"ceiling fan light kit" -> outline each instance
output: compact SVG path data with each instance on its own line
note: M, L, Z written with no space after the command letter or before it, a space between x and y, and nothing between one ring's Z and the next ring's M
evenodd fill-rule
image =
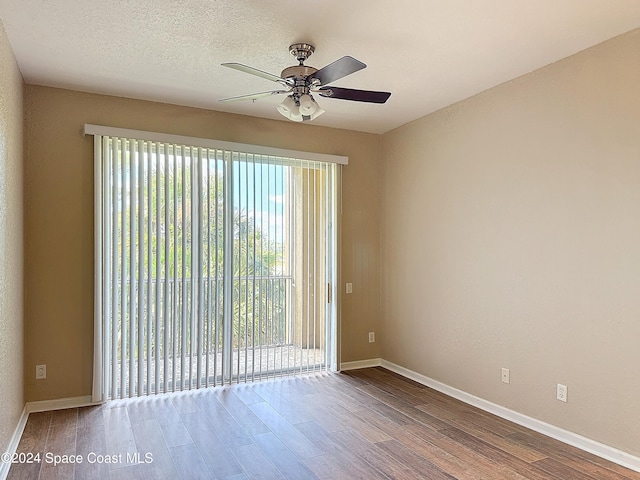
M311 115L315 112L316 108L316 102L312 99L311 95L305 93L305 94L301 95L299 99L299 109L302 114L307 116Z
M308 94L309 100L301 98L297 104L292 94L284 99L282 103L277 108L278 112L288 119L293 121L300 122L313 120L325 112L313 98Z
M220 99L219 102L225 102L245 100L255 100L262 97L283 94L289 94L277 108L278 112L290 120L299 122L313 120L325 112L313 98L312 93L316 93L322 97L370 103L385 103L391 94L387 92L382 92L332 87L326 85L357 71L366 68L365 64L349 56L343 57L320 69L303 64L315 50L314 46L306 43L297 43L289 46L289 52L298 60L299 64L285 68L279 76L238 63L222 63L223 66L261 77L281 84L287 90L277 90Z

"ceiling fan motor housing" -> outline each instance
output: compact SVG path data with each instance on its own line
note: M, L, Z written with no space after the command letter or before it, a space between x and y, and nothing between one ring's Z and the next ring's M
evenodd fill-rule
M318 70L314 67L302 65L286 67L281 73L281 77L292 82L291 84L292 90L292 96L298 104L300 96L310 93L310 90L316 82L312 77Z
M319 70L313 67L302 65L298 66L293 66L285 68L281 73L281 77L285 79L291 79L295 80L299 79L303 79L315 73Z

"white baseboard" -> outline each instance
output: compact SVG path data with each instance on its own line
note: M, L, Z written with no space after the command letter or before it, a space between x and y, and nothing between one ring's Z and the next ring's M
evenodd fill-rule
M380 366L459 400L510 421L600 457L640 473L640 458L615 448L517 412L475 396L383 359L374 359L369 361L355 362L349 362L355 364L373 362L377 361Z
M13 455L16 451L25 428L27 421L28 417L28 413L25 406L22 412L21 416L8 445L6 453ZM6 480L12 463L0 462L0 480Z
M20 440L22 436L30 413L50 411L71 408L75 408L100 404L92 401L91 395L83 396L33 402L27 402L24 408L21 416L5 453L11 454L15 453L19 444ZM0 480L6 480L12 463L0 462Z
M344 371L365 368L376 367L382 365L382 360L379 358L372 359L366 360L347 362L340 362L340 371Z
M84 396L81 396L50 400L32 402L28 402L25 407L27 413L41 412L57 410L71 408L75 408L100 404L92 401L91 395Z

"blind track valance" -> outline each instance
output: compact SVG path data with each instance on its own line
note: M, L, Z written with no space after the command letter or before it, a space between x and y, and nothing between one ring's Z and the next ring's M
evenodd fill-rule
M224 141L194 137L113 127L88 124L84 124L84 135L98 135L116 137L130 138L155 142L167 143L222 150L252 154L291 158L347 165L349 157L345 156L301 151Z

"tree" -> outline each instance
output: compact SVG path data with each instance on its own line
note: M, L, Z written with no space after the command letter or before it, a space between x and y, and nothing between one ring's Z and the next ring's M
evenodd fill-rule
M145 340L144 350L147 360L168 355L182 358L197 348L201 352L222 350L222 325L224 321L233 321L233 348L263 344L278 344L286 341L286 303L290 280L282 274L283 246L270 239L251 213L244 209L225 207L224 184L220 161L211 161L198 172L187 158L162 153L150 154L140 158L134 153L121 158L120 173L112 179L118 191L117 199L118 211L114 225L117 240L115 277L120 278L120 301L124 307L119 309L119 350L126 352L127 334L136 341L142 327ZM224 319L224 287L226 262L233 262L232 319ZM225 217L228 213L233 215L232 232L225 231ZM230 236L233 254L229 257L225 252L225 235ZM132 321L129 307L136 305L137 317ZM141 289L144 299L139 302ZM139 266L132 272L133 265Z

